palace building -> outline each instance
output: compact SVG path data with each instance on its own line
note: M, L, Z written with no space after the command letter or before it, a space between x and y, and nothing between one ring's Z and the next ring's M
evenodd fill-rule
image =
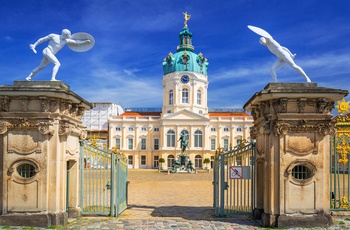
M108 143L110 149L115 148L127 156L130 168L157 168L161 166L165 169L171 167L181 153L179 138L181 133L185 133L189 140L188 148L186 152L195 168L212 167L216 149L220 147L226 150L243 140L249 141L249 130L253 123L253 118L242 110L224 109L210 109L207 104L208 78L207 72L208 68L208 61L202 53L196 54L192 42L192 34L187 26L185 18L184 27L179 35L180 43L175 53L169 53L162 63L164 73L162 82L163 90L163 104L162 109L152 111L147 109L126 109L121 115L109 117L109 138ZM202 162L207 158L212 162L207 165ZM162 165L158 161L162 158L166 161Z

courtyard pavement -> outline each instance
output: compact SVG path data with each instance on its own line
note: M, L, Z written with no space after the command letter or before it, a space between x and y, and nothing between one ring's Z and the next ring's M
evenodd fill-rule
M213 215L213 189L212 185L213 177L213 173L183 174L174 174L160 173L156 170L141 169L139 170L129 170L129 188L128 207L118 218L106 217L81 217L77 219L69 219L69 223L64 226L56 226L56 229L79 229L83 230L102 229L133 229L137 230L146 229L171 229L175 230L198 229L263 229L259 221L253 219L249 216L239 216L227 218L218 218ZM350 229L350 218L336 218L334 225L325 229ZM0 229L36 229L34 228L16 227L0 226ZM309 227L308 229L324 229ZM301 228L292 228L295 229L303 229Z

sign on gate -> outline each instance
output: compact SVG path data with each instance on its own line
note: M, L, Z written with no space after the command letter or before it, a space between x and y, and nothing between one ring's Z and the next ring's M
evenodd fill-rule
M230 179L251 179L250 174L250 166L231 166L230 169Z
M242 179L243 177L243 170L242 166L231 166L230 169L230 179Z

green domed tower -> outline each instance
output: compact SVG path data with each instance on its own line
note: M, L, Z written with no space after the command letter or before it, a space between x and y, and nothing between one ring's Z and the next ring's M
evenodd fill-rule
M180 43L177 47L176 53L169 53L167 57L163 61L163 69L164 73L162 85L163 83L163 117L180 111L185 109L194 113L206 116L208 115L207 99L208 75L207 77L208 61L202 53L196 54L194 51L194 47L192 44L192 34L187 26L187 22L191 16L184 12L185 17L184 26L179 35Z

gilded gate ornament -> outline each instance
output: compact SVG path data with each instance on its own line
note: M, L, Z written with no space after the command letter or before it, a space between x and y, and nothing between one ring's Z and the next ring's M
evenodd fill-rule
M350 120L347 113L349 112L349 104L350 102L345 101L343 97L342 101L338 101L338 104L335 106L340 114L338 116L335 120L336 121L337 131L336 138L340 140L336 145L336 151L340 154L340 158L338 162L343 164L344 165L349 162L348 158L348 154L350 151L350 145L347 140L349 139L350 135Z
M344 114L349 112L349 105L350 101L346 102L344 98L343 97L342 101L339 101L337 106L334 107L338 109L338 113L340 113L344 115Z

